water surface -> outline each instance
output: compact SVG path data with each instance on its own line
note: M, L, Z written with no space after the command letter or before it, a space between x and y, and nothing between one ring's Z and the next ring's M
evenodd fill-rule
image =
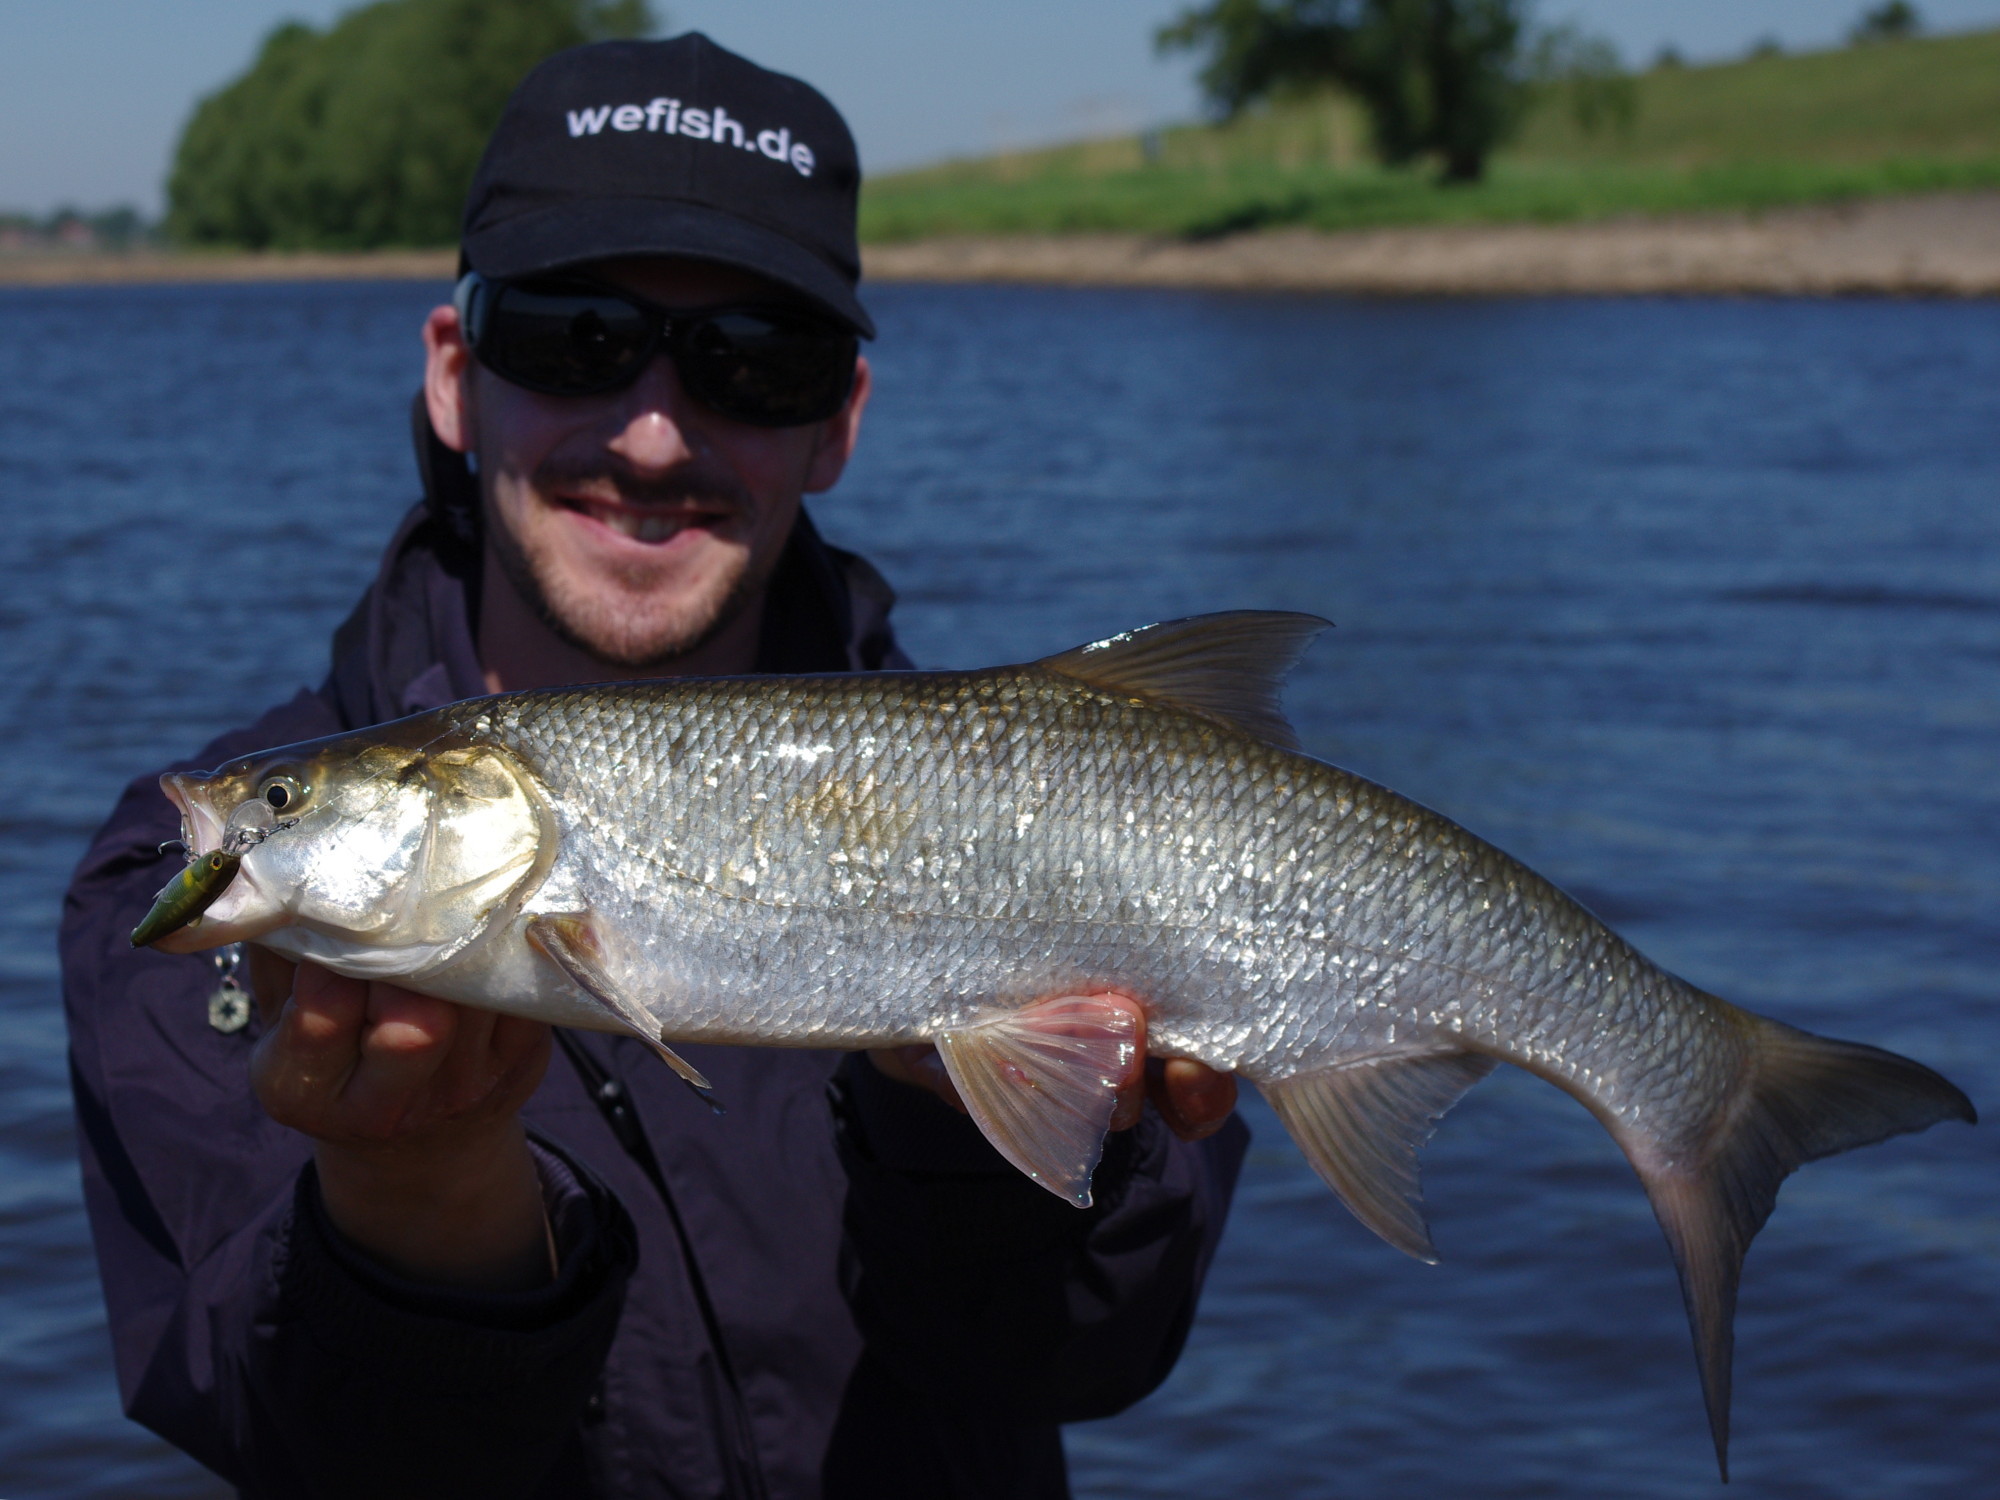
M1337 622L1294 679L1288 702L1310 749L1439 807L1576 892L1667 967L1767 1015L1922 1057L1989 1106L2000 1094L1991 1009L2000 967L2000 423L2000 306L1878 302L1424 302L894 286L875 290L877 397L850 477L815 509L831 536L870 552L900 589L903 640L927 666L1029 658L1156 618L1245 606L1308 609ZM65 876L121 782L322 674L328 637L414 489L405 433L420 319L442 288L352 285L0 291L0 650L0 1387L0 1495L213 1497L219 1484L119 1416L74 1166L51 933ZM1161 1392L1122 1417L1069 1430L1078 1493L1087 1496L1718 1496L1676 1284L1641 1191L1597 1124L1557 1091L1503 1069L1441 1127L1426 1179L1443 1266L1409 1263L1358 1227L1304 1167L1265 1108L1231 1227L1184 1359ZM1736 1496L1972 1496L2000 1472L2000 1136L1951 1127L1804 1169L1750 1256L1738 1326Z

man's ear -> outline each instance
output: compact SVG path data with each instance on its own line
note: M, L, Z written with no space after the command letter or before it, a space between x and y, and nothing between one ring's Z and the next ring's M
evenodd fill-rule
M855 448L863 413L872 389L872 371L865 356L857 356L855 380L847 402L840 412L822 424L818 443L813 453L803 488L805 493L820 493L833 487L838 481Z
M463 454L472 447L473 425L471 386L473 357L454 307L446 305L433 308L424 323L423 334L426 356L424 395L431 426L445 446Z

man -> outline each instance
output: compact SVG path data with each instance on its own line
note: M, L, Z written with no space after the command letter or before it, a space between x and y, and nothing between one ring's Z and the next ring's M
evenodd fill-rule
M251 1025L205 960L131 950L126 935L168 873L177 818L150 776L132 785L82 863L66 907L62 946L85 1179L127 1410L253 1496L1058 1496L1066 1493L1057 1423L1116 1412L1162 1380L1184 1338L1244 1144L1230 1081L1187 1062L1129 1078L1089 1211L1062 1204L1003 1163L959 1113L933 1056L687 1047L730 1107L714 1118L639 1044L547 1028L253 955L259 1015ZM871 390L852 221L859 173L845 124L818 94L690 35L667 43L603 43L552 58L518 89L482 163L468 207L460 297L429 315L420 439L428 496L392 539L377 580L339 633L328 681L206 747L189 765L378 722L486 691L677 673L862 670L906 665L888 629L889 590L865 562L820 542L798 501L837 482Z

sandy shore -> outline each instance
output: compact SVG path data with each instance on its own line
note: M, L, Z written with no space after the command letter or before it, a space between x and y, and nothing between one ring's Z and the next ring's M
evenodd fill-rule
M396 251L359 253L225 254L178 255L152 252L126 254L58 253L0 253L0 286L16 286L127 283L265 282L347 279L414 279L450 281L456 266L456 251Z
M949 239L869 247L864 253L867 277L883 281L974 281L1358 292L1389 295L1556 295L1683 294L2000 296L2000 192L1879 200L1763 214L1620 220L1586 224L1404 228L1330 234L1288 229L1198 243L1121 235ZM394 252L350 255L0 255L0 285L387 278L448 280L454 267L452 252Z

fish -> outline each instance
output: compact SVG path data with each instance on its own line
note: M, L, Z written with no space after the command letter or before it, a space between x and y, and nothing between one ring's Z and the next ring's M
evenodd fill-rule
M1926 1066L1871 1046L1823 1038L1738 1008L1659 968L1548 881L1438 813L1304 752L1281 707L1282 680L1326 622L1310 615L1239 611L1150 625L1031 663L974 671L693 679L554 688L468 700L393 723L162 778L193 860L232 853L234 870L196 904L172 885L133 939L183 953L237 941L498 1012L641 1037L698 1092L708 1084L672 1047L697 1042L854 1049L933 1042L972 1117L1000 1153L1052 1193L1085 1207L1119 1083L1139 1042L1128 996L1143 1005L1148 1053L1193 1060L1255 1082L1311 1166L1362 1223L1399 1251L1436 1259L1422 1206L1418 1154L1447 1110L1503 1062L1555 1083L1601 1120L1640 1177L1677 1265L1718 1461L1726 1478L1734 1306L1743 1258L1787 1175L1804 1162L1976 1112L1964 1093Z

